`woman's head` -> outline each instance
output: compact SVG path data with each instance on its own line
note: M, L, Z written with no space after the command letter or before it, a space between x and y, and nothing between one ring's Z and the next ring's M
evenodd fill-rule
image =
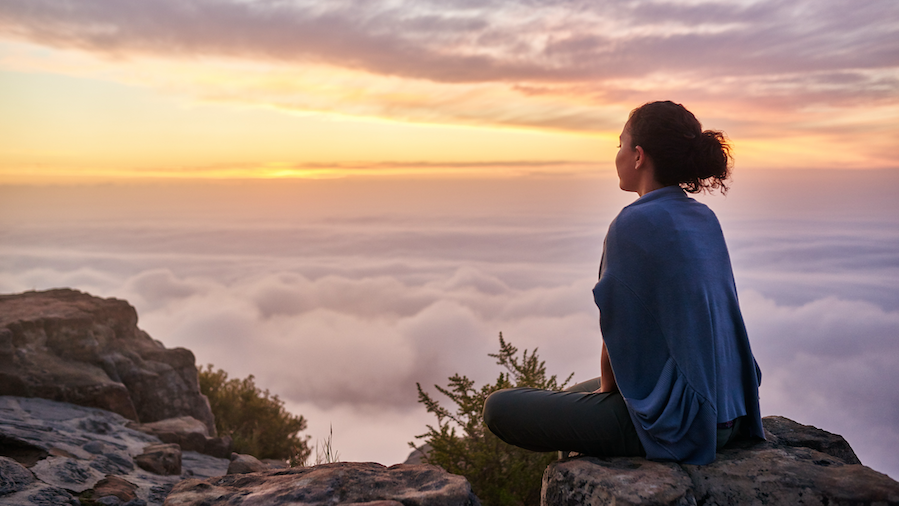
M732 163L729 144L722 132L709 130L702 131L700 122L684 106L668 101L647 103L633 110L625 128L629 135L631 148L642 147L644 153L652 160L655 171L655 179L664 186L678 184L688 192L696 193L705 189L719 189L723 194L728 190L725 181L729 176Z

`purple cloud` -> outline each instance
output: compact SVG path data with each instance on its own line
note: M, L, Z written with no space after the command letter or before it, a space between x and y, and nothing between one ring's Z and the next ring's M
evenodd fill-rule
M311 2L254 2L201 0L144 2L137 0L60 2L49 0L8 0L0 4L0 32L57 47L82 49L115 57L144 53L173 56L209 55L294 62L319 61L378 73L446 82L525 81L546 82L576 82L643 76L659 71L699 73L711 78L718 76L894 68L899 62L893 39L899 20L899 6L889 0L851 4L843 2L760 2L749 5L714 3L691 5L666 2L490 2L476 6L469 2L336 2L324 7Z

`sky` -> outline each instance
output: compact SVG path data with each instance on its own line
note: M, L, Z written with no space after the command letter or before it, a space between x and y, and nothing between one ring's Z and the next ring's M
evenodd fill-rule
M895 167L899 52L896 41L899 8L894 1L680 1L386 0L321 2L300 0L3 0L0 4L0 182L161 177L328 177L358 173L519 173L521 162L551 164L554 170L589 171L612 154L623 119L637 104L662 98L684 103L703 121L739 140L741 167L884 168Z
M670 99L685 104L709 128L726 131L737 161L730 193L701 197L722 219L752 346L763 372L762 414L780 414L845 435L865 464L899 478L899 294L899 4L893 1L641 1L387 0L310 2L299 0L0 0L0 293L65 286L130 301L139 311L141 327L169 347L188 346L201 364L212 363L239 378L250 374L310 421L307 433L317 442L332 430L342 459L397 463L432 419L416 401L415 382L430 390L458 371L483 384L500 372L486 353L496 352L499 331L518 348L538 349L552 373L584 380L597 375L600 338L592 295L604 233L616 213L636 197L618 190L613 165L619 132L631 109L649 100Z

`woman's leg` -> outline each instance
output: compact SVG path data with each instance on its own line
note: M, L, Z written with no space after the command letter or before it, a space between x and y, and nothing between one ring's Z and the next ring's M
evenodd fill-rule
M645 452L639 440L622 397L617 393L560 392L526 388L516 388L497 391L490 395L485 403L484 418L489 429L501 439L510 444L534 451L573 451L596 456L645 456Z
M601 377L597 377L576 384L569 387L564 390L566 392L584 392L591 393L597 391L601 386Z

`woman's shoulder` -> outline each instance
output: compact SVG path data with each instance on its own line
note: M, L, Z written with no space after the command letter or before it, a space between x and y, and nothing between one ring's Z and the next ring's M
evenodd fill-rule
M618 228L642 230L648 228L664 227L670 224L678 212L678 209L693 200L686 196L681 189L675 186L673 191L670 186L646 194L621 210L613 222Z
M675 243L706 242L714 238L718 240L722 236L720 224L714 213L705 205L685 195L680 189L675 187L678 191L660 195L656 198L646 200L640 199L623 209L610 226L607 240L620 246L630 248L642 245L643 248L670 247ZM651 192L643 197L649 196L656 192Z
M717 222L717 218L712 210L704 204L690 197L678 186L669 186L646 194L624 208L619 214L615 221L640 225L657 223L666 224L689 217L694 219L699 218Z

